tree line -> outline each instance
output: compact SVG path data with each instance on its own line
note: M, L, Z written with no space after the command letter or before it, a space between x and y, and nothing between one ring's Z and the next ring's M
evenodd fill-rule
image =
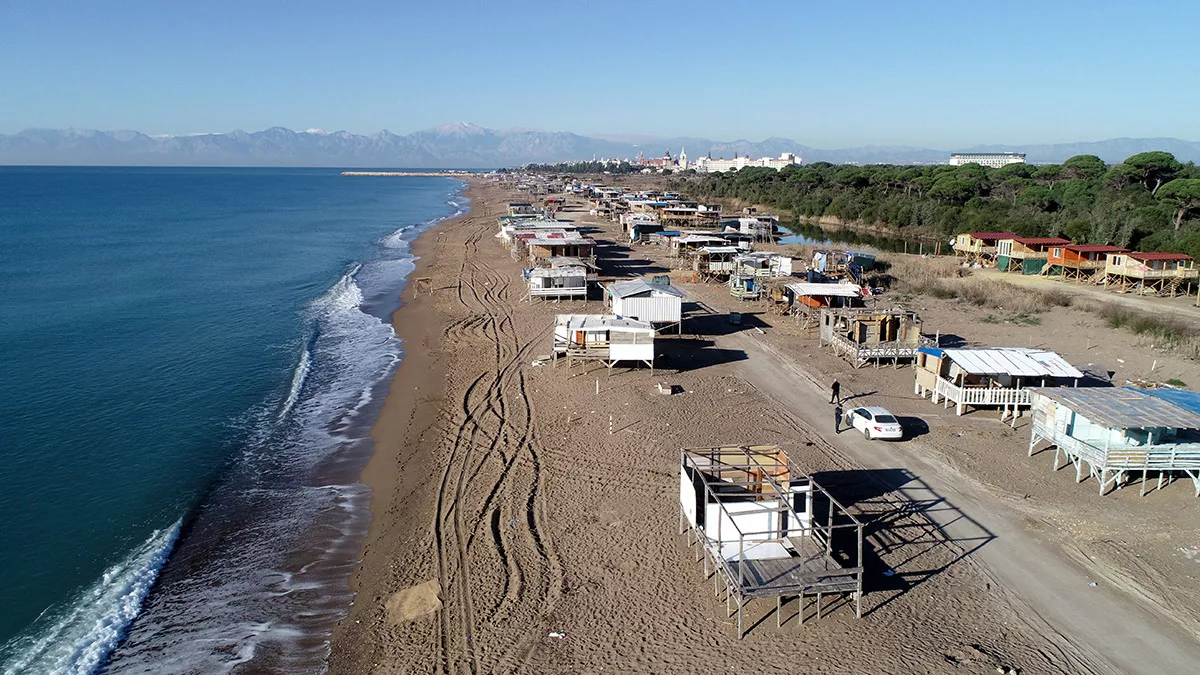
M698 175L690 171L672 181L672 187L700 198L731 198L772 207L798 218L834 216L848 223L882 224L903 233L948 235L968 231L1010 231L1023 236L1064 236L1076 243L1111 244L1140 250L1184 252L1200 259L1200 166L1181 163L1168 152L1138 153L1111 167L1094 155L1077 155L1060 164L1038 166L1022 163L992 169L974 163L961 166L836 165L822 162L776 170L764 167L747 167L731 172Z

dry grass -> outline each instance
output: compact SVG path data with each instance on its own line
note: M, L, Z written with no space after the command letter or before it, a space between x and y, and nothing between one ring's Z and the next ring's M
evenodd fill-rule
M952 258L925 258L917 256L892 254L884 257L889 273L902 289L915 294L947 299L958 299L977 307L1008 312L1012 316L1029 316L1057 307L1066 307L1072 305L1072 295L1059 290L1041 290L1015 286L996 280L973 278L970 270Z
M1159 314L1133 309L1113 303L1098 301L1088 301L1079 304L1078 308L1103 318L1111 328L1125 329L1151 341L1151 346L1195 360L1200 360L1200 326L1177 316Z
M1035 315L1058 307L1071 307L1103 318L1111 328L1127 330L1150 341L1152 347L1195 360L1200 360L1200 326L1181 318L1128 308L1116 303L1082 298L1062 290L1028 288L990 279L973 278L970 269L949 258L923 258L917 256L892 254L883 256L892 285L910 293L945 299L956 299L975 307L1002 312L999 316L989 314L984 322L1006 322L1036 325L1040 322Z

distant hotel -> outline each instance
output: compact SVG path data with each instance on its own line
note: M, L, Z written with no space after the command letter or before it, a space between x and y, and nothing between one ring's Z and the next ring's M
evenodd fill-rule
M1025 163L1025 153L1005 152L1003 153L951 153L949 164L953 166L960 166L973 163L986 167L997 168L1016 163Z
M782 153L779 158L763 158L735 157L731 159L720 158L714 159L709 156L700 158L690 163L684 149L682 149L677 159L672 157L668 150L662 158L647 159L639 154L637 165L644 167L646 171L669 169L683 171L691 169L699 173L717 173L749 167L765 167L780 170L787 166L801 165L803 159L793 153Z

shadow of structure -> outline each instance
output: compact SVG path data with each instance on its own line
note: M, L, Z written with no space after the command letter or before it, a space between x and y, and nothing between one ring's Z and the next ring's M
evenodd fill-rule
M813 474L813 478L864 524L864 590L868 593L886 593L889 597L863 614L869 615L978 550L996 537L989 530L953 505L912 472L901 468L825 471ZM857 545L857 541L834 540L834 549L849 557Z
M686 330L694 335L705 336L722 336L755 329L765 329L771 327L758 317L763 312L751 313L740 313L736 323L731 322L732 318L730 314L717 314L705 313L702 309L689 311L687 305L691 303L685 303L684 310L686 317Z
M955 349L968 347L968 341L963 337L959 335L951 333L939 333L938 347L945 349Z
M681 373L738 361L746 360L748 356L744 350L714 348L715 341L684 337L656 342L656 367L669 368Z
M633 249L629 246L618 244L612 244L604 247L604 255L598 258L598 265L602 274L608 276L627 277L634 277L652 274L666 274L670 269L650 259L632 257Z

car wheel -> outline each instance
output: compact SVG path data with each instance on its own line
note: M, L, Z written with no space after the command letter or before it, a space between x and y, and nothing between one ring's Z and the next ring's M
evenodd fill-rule
M867 441L868 440L872 440L872 436L870 430L868 429L869 430L864 430L864 435Z

